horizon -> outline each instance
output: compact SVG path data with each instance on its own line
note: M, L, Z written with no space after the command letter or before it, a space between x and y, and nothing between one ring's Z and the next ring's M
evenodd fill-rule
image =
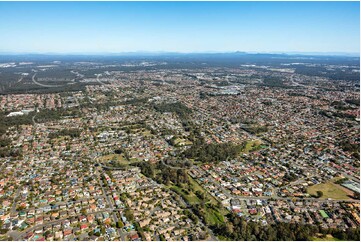
M141 51L107 52L45 52L4 52L0 51L0 56L14 56L29 55L50 56L54 55L55 56L151 56L174 55L208 55L236 54L253 55L279 55L298 56L296 55L305 56L311 56L350 57L355 57L360 58L360 53L352 52L304 52L292 51L288 52L276 51L263 52L251 51L227 51L223 52L221 51L212 51L190 52L161 51Z
M355 2L0 2L0 22L8 24L0 26L0 31L4 33L0 41L0 53L22 54L27 53L54 54L95 54L136 53L230 53L239 51L250 53L305 53L355 55L360 56L360 2Z

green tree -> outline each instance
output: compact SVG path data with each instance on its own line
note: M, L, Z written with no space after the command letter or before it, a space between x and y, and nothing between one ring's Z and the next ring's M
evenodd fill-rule
M323 192L321 191L317 191L316 194L318 195L315 195L319 198L321 198L323 196Z
M116 224L116 227L119 228L123 228L124 226L124 225L122 221L118 221Z

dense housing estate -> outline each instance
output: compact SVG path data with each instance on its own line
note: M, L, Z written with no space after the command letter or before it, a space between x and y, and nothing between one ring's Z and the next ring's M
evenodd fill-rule
M120 64L121 70L106 69L103 64L82 62L70 65L74 78L70 81L52 77L60 64L36 66L23 70L19 86L6 89L8 93L0 96L1 122L0 164L2 172L0 176L0 231L3 239L24 240L212 240L225 239L225 230L232 240L240 220L270 230L280 224L297 225L315 231L310 236L343 236L360 228L360 215L359 186L360 182L359 139L359 85L348 79L333 79L323 74L308 75L296 72L298 65L289 64L281 66L251 65L239 65L235 67L218 67L166 68L168 62L135 61ZM333 70L359 71L357 66L322 65ZM0 65L0 70L17 67L17 63ZM51 91L37 90L40 84L46 84ZM60 93L58 85L65 89Z

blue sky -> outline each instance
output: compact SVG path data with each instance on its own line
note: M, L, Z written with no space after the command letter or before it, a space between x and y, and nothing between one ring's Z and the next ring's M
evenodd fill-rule
M113 52L154 51L201 52L208 51L218 51L295 52L347 52L360 53L360 9L359 2L0 2L0 52L57 52L61 53L82 52Z

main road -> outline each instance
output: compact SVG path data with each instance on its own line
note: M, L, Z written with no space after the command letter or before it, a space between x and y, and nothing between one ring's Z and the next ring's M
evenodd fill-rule
M33 84L34 83L37 85L44 87L57 87L66 86L64 85L49 85L40 83L35 80L36 72L32 77Z

